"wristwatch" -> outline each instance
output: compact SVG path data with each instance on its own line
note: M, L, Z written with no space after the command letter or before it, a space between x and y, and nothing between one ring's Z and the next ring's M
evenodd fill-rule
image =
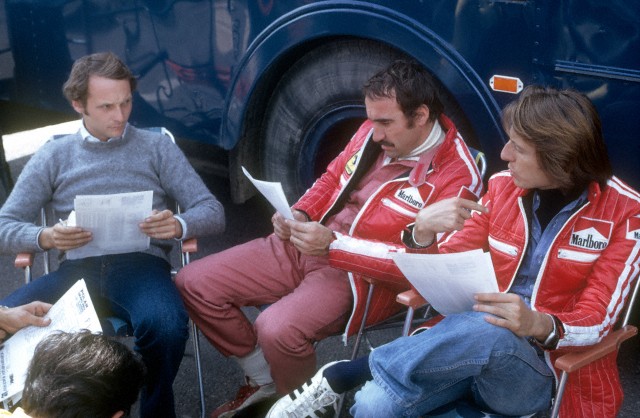
M560 337L560 332L559 332L556 318L552 315L548 315L551 317L553 324L553 328L551 332L542 344L540 344L542 348L551 350L556 348L558 344Z
M417 241L415 237L415 228L412 228L411 234L412 242L413 240L413 245L417 248L425 248L430 247L433 243L435 239L428 243L422 244Z

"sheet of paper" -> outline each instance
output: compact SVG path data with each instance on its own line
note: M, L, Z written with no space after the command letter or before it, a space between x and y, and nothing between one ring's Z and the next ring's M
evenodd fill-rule
M254 179L246 169L242 167L244 173L258 190L270 202L273 207L287 219L294 219L290 206L287 201L287 199L282 188L281 183L277 182L270 182Z
M74 201L75 213L75 224L92 232L94 238L87 245L67 252L67 259L75 259L108 254L114 254L143 251L149 248L150 238L139 230L139 223L152 213L153 191L138 192L104 195L91 195L77 196Z
M398 253L393 255L393 259L402 272L421 295L440 313L444 315L472 310L474 293L486 293L499 292L490 254L479 249L466 252L446 254L424 254Z
M101 326L97 315L83 279L76 282L52 307L46 316L51 319L50 325L46 327L29 326L18 331L0 346L0 400L6 409L10 408L20 397L25 382L27 369L35 350L36 345L47 336L56 331L75 332L85 329L95 332L102 332Z

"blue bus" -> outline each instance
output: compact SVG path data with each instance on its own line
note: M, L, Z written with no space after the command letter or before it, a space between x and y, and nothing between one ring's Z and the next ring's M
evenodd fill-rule
M524 87L533 83L575 88L587 94L599 109L615 172L634 187L640 186L640 0L381 0L377 1L229 0L0 0L0 101L6 105L20 105L74 115L60 92L73 60L88 53L110 50L122 57L140 79L131 121L140 126L165 126L178 137L211 145L224 156L234 201L242 202L255 193L239 168L244 165L257 178L280 181L291 199L302 194L365 118L361 86L369 76L392 60L407 57L419 61L438 78L446 103L446 110L470 145L486 152L490 173L504 168L498 154L506 139L499 122L500 109Z

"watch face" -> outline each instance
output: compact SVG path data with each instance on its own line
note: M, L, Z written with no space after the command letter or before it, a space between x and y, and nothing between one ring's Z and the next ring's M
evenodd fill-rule
M553 326L553 328L551 332L544 342L542 347L549 348L554 348L556 347L559 340L559 335L557 327L557 323L555 317L552 316Z
M547 346L551 345L556 338L556 331L554 326L554 329L544 342L544 345Z

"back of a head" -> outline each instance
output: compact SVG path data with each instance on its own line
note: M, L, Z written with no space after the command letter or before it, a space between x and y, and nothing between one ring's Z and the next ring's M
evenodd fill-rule
M594 104L583 94L572 89L559 90L551 87L529 86L521 93L519 97L504 108L502 115L502 124L507 133L512 130L521 137L534 145L541 168L557 181L561 189L567 191L581 191L592 181L599 183L601 187L605 187L607 180L613 175L601 127L600 119Z
M413 61L397 60L371 77L363 87L364 96L373 99L391 97L395 95L397 101L406 117L412 119L416 110L423 104L429 108L429 121L435 121L443 111L443 105L440 98L439 87L431 74L421 65Z
M120 58L110 52L101 52L84 56L76 60L73 65L68 79L64 84L62 89L64 95L69 102L78 101L84 105L87 101L89 77L94 76L117 80L126 80L130 82L131 92L135 91L137 85L137 81L133 74Z
M22 399L22 406L26 413L35 418L110 418L118 411L128 412L137 398L144 381L145 368L141 360L125 345L99 334L84 331L77 333L57 333L48 337L38 344L28 371Z

